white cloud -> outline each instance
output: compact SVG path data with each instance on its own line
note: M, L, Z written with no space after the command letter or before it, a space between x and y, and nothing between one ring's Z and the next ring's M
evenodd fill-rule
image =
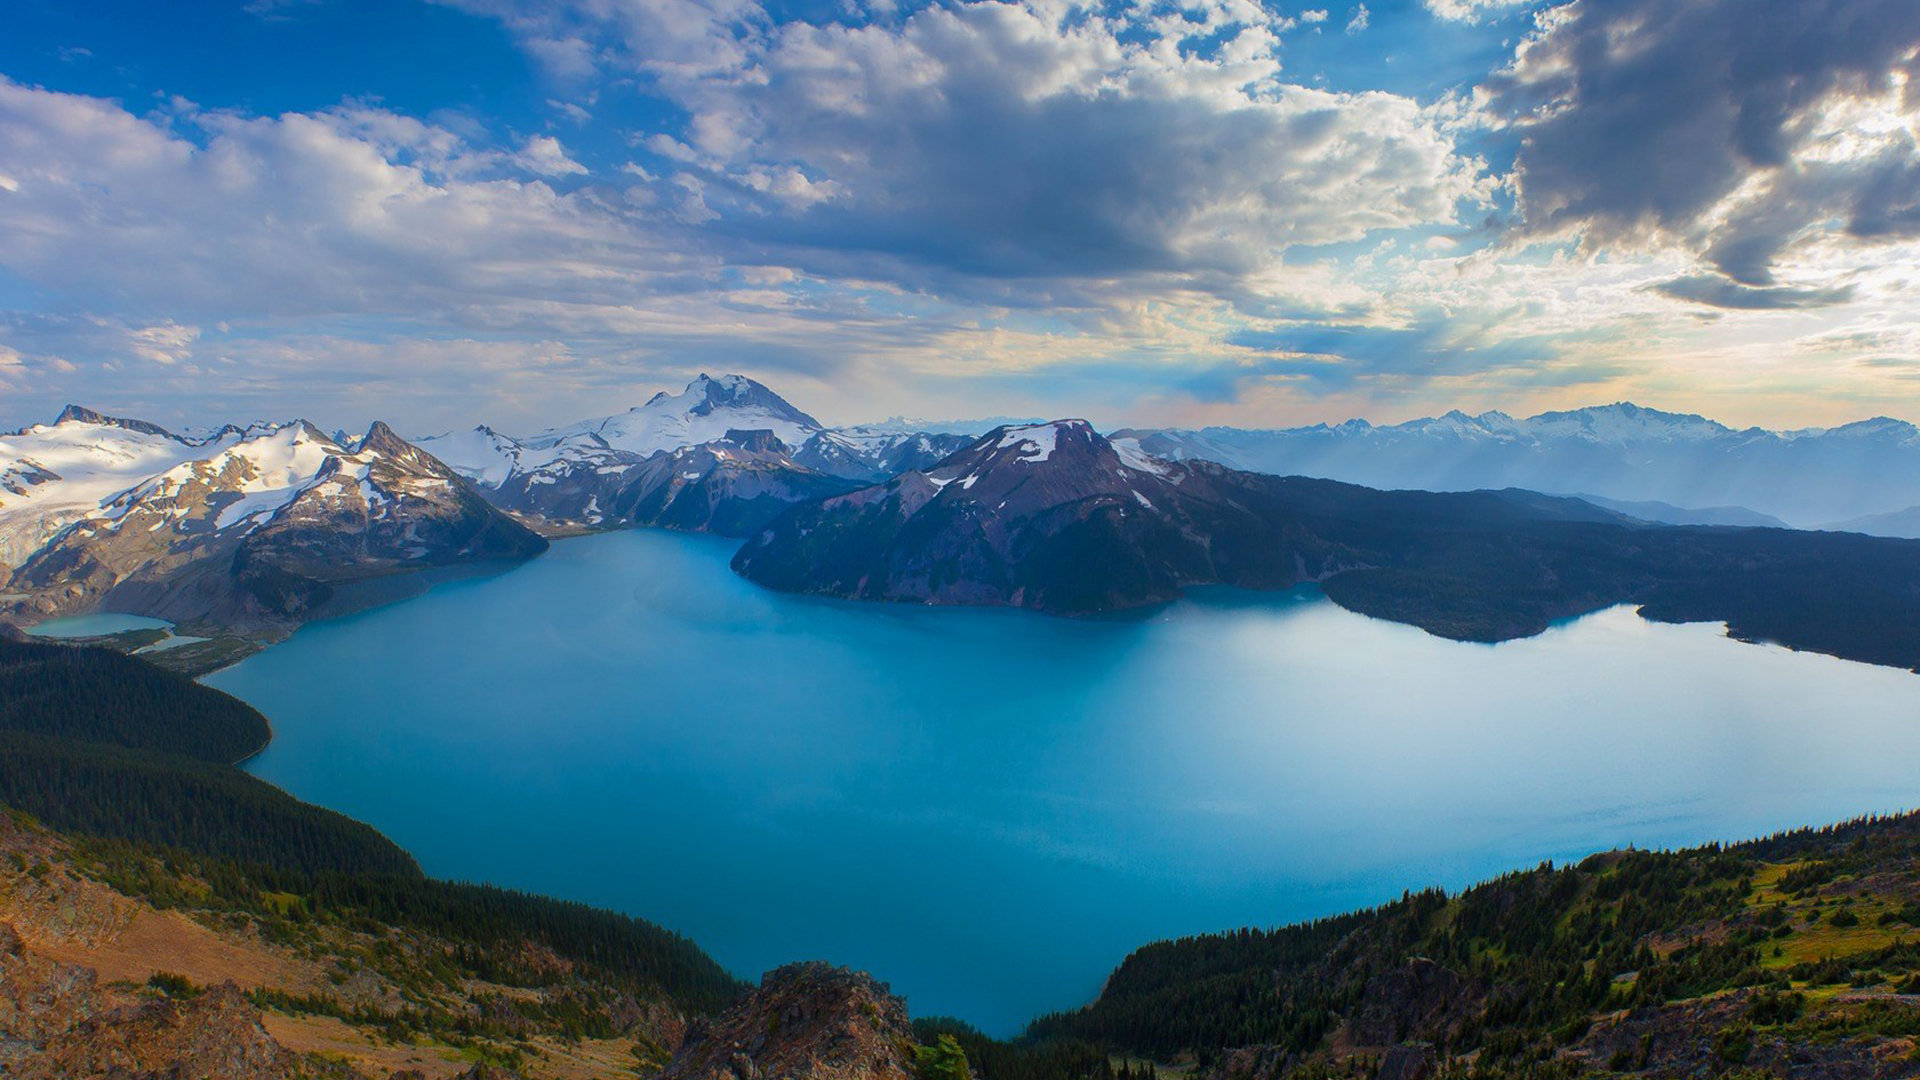
M1474 23L1508 15L1520 9L1542 3L1544 0L1423 0L1427 10L1436 17L1444 20Z
M727 219L788 212L774 233L801 263L821 271L926 281L926 275L1054 279L1171 275L1203 288L1223 286L1278 261L1289 247L1355 240L1377 230L1453 221L1458 207L1484 197L1479 164L1458 155L1438 116L1411 99L1384 93L1336 94L1285 81L1276 49L1285 23L1252 3L1222 2L1185 11L1105 14L1073 4L976 2L920 10L895 24L849 26L794 23L768 29L745 44L737 65L721 73L668 79L662 86L695 119L681 139L658 133L646 145L704 175L703 206ZM788 177L787 188L770 187L769 176Z
M574 175L582 171L551 137L537 136L513 157L476 150L445 129L364 106L274 118L199 112L179 120L137 117L111 101L39 90L0 80L0 166L18 185L0 198L0 264L40 286L80 297L112 294L124 315L199 319L376 313L453 315L480 301L503 309L517 302L630 303L662 275L684 272L698 258L659 246L639 223L610 211L588 194L560 195L541 181L519 179L516 169Z
M1371 20L1370 12L1366 5L1363 3L1356 6L1345 28L1345 33L1349 35L1356 35L1369 28Z
M514 160L528 171L555 178L573 175L584 175L590 170L571 158L557 140L550 136L534 136L529 138Z

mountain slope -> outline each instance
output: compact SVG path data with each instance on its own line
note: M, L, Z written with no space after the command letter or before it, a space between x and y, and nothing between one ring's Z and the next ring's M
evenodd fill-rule
M1913 1032L1920 1029L1920 952L1915 949L1920 821L1909 815L1733 846L1670 852L1612 851L1571 866L1515 873L1451 896L1428 890L1368 911L1270 930L1249 929L1156 943L1129 955L1089 1007L1037 1021L1032 1036L1090 1038L1117 1052L1167 1060L1193 1053L1213 1080L1285 1080L1343 1076L1607 1077L1756 1076L1885 1079L1915 1075Z
M744 545L733 564L745 577L772 588L863 598L951 604L1005 604L1061 613L1096 612L1173 599L1186 584L1222 580L1272 588L1327 574L1351 562L1353 554L1246 511L1202 471L1121 452L1081 420L998 429L926 472L911 472L875 486L790 511Z
M1 613L25 620L104 606L189 622L206 621L252 633L282 633L326 600L336 583L423 567L533 556L546 542L491 506L453 471L377 422L359 442L346 446L304 422L225 429L203 442L189 441L134 422L107 420L71 408L60 423L13 443L15 473L30 458L22 451L58 446L70 449L68 472L35 484L10 509L14 537L50 536L14 568L5 589L13 595ZM135 474L154 465L166 466L148 476Z
M1900 510L1865 516L1822 526L1826 531L1858 532L1876 536L1920 539L1920 505Z
M1018 606L1062 614L1093 614L1162 602L1199 583L1272 589L1318 580L1332 600L1354 610L1463 640L1496 641L1538 633L1554 620L1621 603L1639 604L1647 617L1671 621L1726 621L1731 634L1883 664L1920 667L1920 543L1792 530L1656 526L1579 501L1520 491L1456 493L1381 491L1309 478L1261 476L1202 462L1159 462L1074 420L1036 427L999 429L933 469L790 510L744 544L732 564L743 576L774 589L867 599Z
M1696 415L1669 413L1623 403L1517 419L1496 411L1473 416L1458 411L1396 425L1376 426L1360 420L1290 429L1131 430L1114 433L1157 455L1177 459L1204 458L1249 471L1336 479L1373 487L1452 491L1515 487L1554 492L1584 492L1628 502L1662 502L1683 507L1741 506L1804 527L1920 503L1920 428L1881 417L1829 429L1786 430L1736 429Z

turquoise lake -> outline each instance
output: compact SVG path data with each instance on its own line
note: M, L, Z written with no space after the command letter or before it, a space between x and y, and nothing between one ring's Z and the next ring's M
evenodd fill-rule
M767 594L729 573L730 542L638 530L562 541L543 557L500 576L449 583L405 603L322 623L205 681L254 702L274 723L275 742L248 767L297 795L372 823L414 854L430 874L529 889L625 910L685 933L743 977L792 959L821 958L870 970L907 997L916 1014L954 1014L1006 1035L1037 1013L1083 1003L1131 947L1169 936L1302 919L1607 848L1728 840L1920 804L1920 676L1727 639L1718 625L1656 626L1616 608L1501 646L1464 645L1342 611L1311 591L1263 595L1212 590L1138 620L1077 622L1021 613L845 604Z

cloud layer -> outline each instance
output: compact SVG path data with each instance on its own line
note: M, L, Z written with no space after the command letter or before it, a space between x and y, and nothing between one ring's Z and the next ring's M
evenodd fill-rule
M770 6L750 0L444 0L507 34L538 66L529 122L455 109L413 112L345 90L323 106L272 112L166 96L113 98L0 77L0 379L14 402L74 397L140 409L202 400L213 383L232 391L222 407L365 409L417 395L422 424L517 414L548 423L702 367L745 368L798 387L817 411L850 419L891 411L1096 412L1136 421L1317 419L1334 409L1388 416L1455 406L1521 409L1631 396L1690 409L1832 384L1833 411L1910 394L1920 229L1920 9L1907 0L1444 0L1292 10L1241 0L1164 4L1018 0ZM1422 96L1366 86L1394 64L1419 65L1428 31L1479 39L1496 68ZM280 5L271 17L294 26L309 9Z

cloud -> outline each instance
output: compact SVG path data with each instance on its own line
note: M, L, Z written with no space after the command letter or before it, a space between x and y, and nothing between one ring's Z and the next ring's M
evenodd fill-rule
M587 168L569 157L557 139L550 136L532 136L513 160L527 171L549 177L561 177L587 174Z
M929 274L982 279L1107 280L1151 276L1214 292L1278 263L1291 247L1355 241L1377 231L1456 221L1458 208L1486 197L1479 162L1458 154L1440 116L1409 98L1383 93L1335 93L1285 82L1276 54L1281 25L1255 4L1221 3L1161 14L980 1L919 10L894 24L782 24L748 42L738 70L664 82L665 91L693 118L682 138L651 144L697 177L716 231L775 246L809 270L926 284Z
M1920 233L1920 8L1908 0L1611 0L1578 0L1543 13L1511 65L1480 88L1486 114L1521 137L1513 175L1524 229L1535 235L1580 235L1589 246L1668 243L1693 251L1729 282L1758 289L1774 287L1776 267L1787 254L1836 241L1853 250ZM1722 296L1765 296L1722 289Z
M1345 33L1350 36L1356 35L1369 28L1371 21L1371 14L1366 5L1363 3L1356 6L1345 28Z
M1673 279L1654 286L1655 291L1679 299L1710 306L1739 310L1790 310L1823 307L1846 302L1853 298L1855 291L1851 286L1830 288L1754 287L1718 275L1698 274Z
M484 301L495 318L514 304L629 303L693 267L698 259L660 246L640 224L587 193L563 195L528 174L562 175L583 172L551 137L536 136L516 155L477 149L444 128L365 106L268 117L190 110L179 116L137 117L111 101L36 89L0 80L0 169L13 183L0 194L0 265L46 289L78 299L111 296L118 316L209 320L377 313L450 315Z
M1545 0L1423 0L1427 10L1437 18L1448 21L1476 23L1509 16L1521 9L1538 5Z
M682 78L736 71L745 63L748 40L770 20L755 0L573 0L569 2L528 2L524 0L438 0L452 7L499 20L552 72L566 78L587 78L609 67L624 72L635 71L655 76Z

